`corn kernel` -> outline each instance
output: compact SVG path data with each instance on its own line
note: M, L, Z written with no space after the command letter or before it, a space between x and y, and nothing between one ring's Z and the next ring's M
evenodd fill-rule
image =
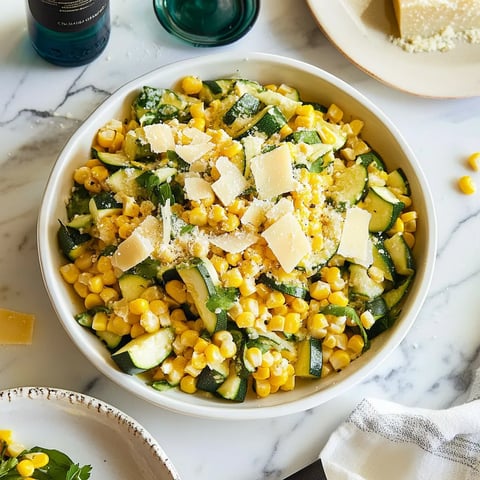
M364 124L364 122L358 119L355 119L350 122L350 125L352 132L353 135L358 136L363 128Z
M407 232L407 231L403 233L403 237L408 246L412 249L414 247L415 243L415 237L411 232Z
M148 309L141 314L140 321L141 326L145 329L146 332L151 333L158 331L160 328L160 318Z
M298 332L301 326L301 318L299 313L295 312L289 312L285 317L285 322L284 333L289 334L294 334Z
M467 161L469 165L473 170L478 171L479 169L480 156L480 152L474 152L468 157Z
M327 119L331 120L334 123L338 123L342 120L343 116L343 111L336 105L332 103L329 107L326 114Z
M239 269L237 268L232 268L223 274L222 279L223 282L225 287L231 287L238 288L242 285L243 281L243 277Z
M144 328L139 324L141 323L136 323L131 326L130 335L132 338L136 338L139 336L144 334L145 332Z
M461 177L458 181L458 185L462 193L467 194L467 195L474 194L476 191L476 186L474 181L471 176L467 175Z
M284 305L285 301L285 297L282 292L276 291L271 291L265 300L265 305L266 303L267 308L275 308Z
M268 323L267 328L270 331L281 331L283 332L285 328L285 316L276 314L278 315L274 315L269 319Z
M183 392L192 394L196 392L197 391L196 382L196 378L190 375L186 375L181 379L180 384L180 388Z
M347 348L350 349L357 354L361 353L364 347L364 341L361 335L356 334L351 337L350 338L347 343Z
M32 461L34 468L41 468L45 466L49 463L49 457L46 453L42 452L36 452L31 454L30 459Z
M167 282L165 286L165 290L170 297L180 304L184 304L187 300L187 295L186 288L183 282L176 280L172 280Z
M203 226L207 225L207 222L208 218L206 209L202 207L196 207L189 211L188 215L189 223L190 223L197 226Z
M103 290L104 286L103 277L102 275L96 275L92 277L91 277L88 282L88 287L91 292L99 294Z
M149 303L146 299L140 298L136 298L138 299L131 300L128 305L129 311L132 313L136 315L140 315L147 311L149 308Z
M194 76L187 76L182 79L181 83L181 87L184 92L188 95L194 95L200 92L202 88L203 84L201 80L198 77Z
M17 472L23 477L31 477L35 469L35 468L32 461L28 459L22 459L16 466Z
M270 368L265 366L261 366L257 367L256 371L252 373L253 378L258 381L259 380L265 380L269 378L270 376Z
M241 312L235 319L236 325L240 328L250 328L254 326L255 324L255 315L251 312Z
M245 357L252 367L255 368L260 367L262 363L262 354L261 350L257 347L249 347L246 351L245 353Z
M255 384L255 391L258 397L264 398L270 395L271 391L271 386L270 382L265 379L256 379Z
M303 313L307 312L309 308L309 303L304 300L300 298L294 298L290 305L293 311L299 313Z
M329 295L328 300L331 304L342 306L347 306L348 304L348 298L343 292L339 291L334 291L336 292L333 292Z
M87 310L95 307L103 305L103 301L98 293L90 293L85 297L84 302L85 307Z
M233 358L237 352L237 348L235 342L232 340L228 341L224 341L220 346L220 352L223 357L227 359L229 358Z
M329 359L329 362L334 369L336 370L340 370L344 368L349 365L351 360L349 355L346 351L342 350L335 350L332 354Z
M221 354L220 350L218 346L210 343L205 349L205 356L208 364L214 364L222 362L224 358Z
M327 299L331 292L331 289L329 283L321 281L318 281L311 284L309 290L310 296L316 300L322 300Z
M80 273L80 271L75 264L71 263L70 264L66 264L61 266L60 268L60 272L62 276L63 279L68 283L73 285L77 280Z
M372 327L375 322L375 319L373 315L370 311L366 310L360 316L360 320L364 328L368 329Z
M96 331L105 331L107 328L108 319L108 315L104 312L98 312L93 316L92 325L92 329Z

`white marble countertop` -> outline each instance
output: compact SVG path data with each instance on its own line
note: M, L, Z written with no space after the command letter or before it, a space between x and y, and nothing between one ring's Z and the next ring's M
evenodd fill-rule
M24 2L5 2L0 19L0 233L0 307L35 313L37 320L32 346L2 346L0 350L0 389L28 385L53 386L83 392L113 404L138 420L156 437L185 480L219 479L240 480L284 478L316 458L329 435L363 397L374 396L428 408L444 408L459 400L467 388L480 352L479 312L480 258L477 241L480 230L480 192L471 196L459 194L455 179L468 172L464 159L471 153L480 150L480 98L457 100L422 99L390 88L363 73L332 46L318 28L305 3L297 0L264 0L258 21L248 35L233 45L212 49L227 51L260 51L286 55L314 64L347 81L375 102L396 124L417 155L431 187L438 214L438 253L434 279L427 299L413 327L398 349L378 368L373 376L341 397L310 411L276 419L237 422L207 420L174 414L151 405L124 391L97 372L72 343L55 316L43 286L36 253L36 222L40 199L51 167L66 140L94 108L125 82L166 63L213 52L187 46L166 33L155 19L150 1L113 0L112 5L112 34L106 50L95 62L85 67L66 69L47 64L32 51L26 34Z

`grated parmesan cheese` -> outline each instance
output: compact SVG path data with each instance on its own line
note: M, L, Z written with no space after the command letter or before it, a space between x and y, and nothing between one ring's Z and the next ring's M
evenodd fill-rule
M444 52L452 50L459 41L475 44L480 42L480 0L393 0L399 30L400 37L390 36L390 41L404 50L411 53L424 52Z

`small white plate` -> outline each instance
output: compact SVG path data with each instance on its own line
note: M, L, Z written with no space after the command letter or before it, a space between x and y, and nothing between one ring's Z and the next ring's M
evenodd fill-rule
M54 388L36 387L20 387L7 390L0 391L0 429L13 430L14 440L30 448L37 446L58 450L69 456L74 463L92 466L91 478L106 480L130 480L134 479L179 480L179 476L163 451L151 435L137 422L117 409L101 401L82 394Z
M399 36L392 1L378 0L339 0L335 1L317 0L306 1L320 27L332 43L356 66L378 80L400 90L424 97L441 98L460 98L480 96L480 44L474 44L458 41L455 48L446 52L432 52L410 53L395 45L390 40L390 35Z

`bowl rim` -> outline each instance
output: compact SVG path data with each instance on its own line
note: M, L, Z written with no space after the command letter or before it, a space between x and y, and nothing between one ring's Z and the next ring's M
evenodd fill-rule
M97 415L105 419L110 423L120 425L133 438L139 439L151 455L162 463L172 480L181 480L173 464L159 443L148 430L135 419L118 408L107 402L83 393L67 389L56 387L25 385L0 390L0 405L12 404L17 401L38 402L41 406L42 401L52 402L53 407L67 413L71 410L71 415L78 415L78 409L91 417Z
M73 342L92 364L108 378L140 398L171 411L197 417L220 419L241 420L276 417L301 412L318 406L344 393L359 383L372 373L398 346L405 337L416 319L427 296L433 276L437 246L437 224L433 198L424 173L413 152L397 128L381 109L356 89L341 79L318 67L299 60L274 54L257 52L246 53L222 52L199 56L169 63L131 80L116 90L93 110L71 136L60 152L50 172L42 198L37 224L37 244L41 274L50 300L60 322ZM57 294L61 281L50 260L49 232L50 208L44 207L52 204L55 198L55 189L50 186L57 181L63 162L69 162L70 152L89 124L101 112L139 88L139 84L147 84L150 79L162 74L178 72L177 79L207 64L217 66L224 63L231 64L236 62L256 62L278 68L285 67L292 68L319 78L339 89L359 103L383 124L392 135L413 169L417 180L420 184L428 216L426 220L426 244L425 249L427 257L422 260L424 271L423 278L407 314L402 314L402 322L397 322L393 333L376 353L375 362L370 362L360 367L341 382L334 382L325 389L317 390L301 398L275 405L246 406L232 402L225 405L212 401L212 405L197 405L180 401L170 395L163 395L149 387L152 392L138 387L139 383L125 380L126 373L115 370L106 361L98 361L101 357L87 353L85 345L81 345L79 340L68 324L62 301Z

